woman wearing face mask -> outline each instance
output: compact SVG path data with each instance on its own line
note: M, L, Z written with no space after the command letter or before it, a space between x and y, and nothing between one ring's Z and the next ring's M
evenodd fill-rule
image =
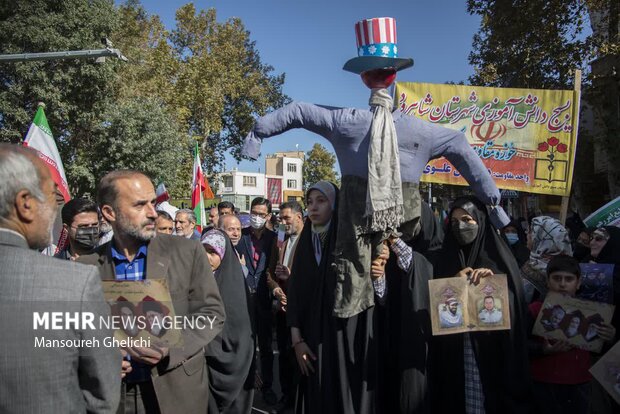
M527 303L531 303L535 299L545 297L547 290L547 278L546 274L547 264L553 256L562 255L572 256L572 249L567 229L562 225L560 221L554 218L546 216L533 217L528 235L528 247L530 250L530 255L529 259L521 268L521 273L524 280L525 295Z
M527 241L527 237L520 224L515 221L513 221L502 230L503 235L505 236L509 246L517 262L520 267L528 261L530 252L526 245Z
M585 260L595 263L599 263L614 264L613 286L614 292L614 305L616 306L612 323L618 332L620 332L620 228L612 226L604 226L593 231L590 243L590 256Z
M372 345L374 307L349 318L338 318L333 316L336 282L336 274L333 266L337 224L337 205L338 189L331 183L322 181L311 186L306 195L306 205L308 217L298 240L289 281L287 312L287 322L291 330L292 345L302 375L298 388L295 412L313 414L370 413L375 412L376 365L376 347Z
M434 359L432 376L433 412L502 413L529 412L529 400L530 382L527 355L526 314L519 268L507 244L490 222L486 207L474 197L464 197L455 200L449 215L449 220L443 245L434 268L435 277L466 277L474 284L480 283L483 278L493 274L506 274L509 291L511 329L506 331L478 332L438 336L434 337L432 343Z
M226 310L226 320L223 331L206 348L206 358L209 375L210 400L208 406L208 413L250 413L252 409L254 378L252 363L254 356L255 343L248 303L249 297L241 266L234 248L227 235L219 230L210 230L202 236L201 240L213 269L215 278Z

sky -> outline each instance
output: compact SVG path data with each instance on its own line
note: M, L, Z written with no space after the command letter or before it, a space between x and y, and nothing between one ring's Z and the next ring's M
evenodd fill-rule
M342 67L347 60L357 56L354 25L359 20L375 17L392 17L396 19L399 57L410 57L414 59L414 67L398 72L397 81L438 83L466 81L473 71L467 60L473 36L478 30L480 19L467 13L465 0L402 0L382 1L358 0L194 0L195 9L216 8L218 21L224 21L232 17L239 17L249 32L263 63L273 66L275 74L286 73L283 92L293 100L342 107L367 108L370 91L361 81L359 75L343 71ZM279 151L296 150L308 151L317 141L332 151L330 143L319 136L304 130L293 130L278 136L264 140L259 161L243 161L239 164L230 156L226 156L226 170L237 168L242 171L264 171L264 155ZM189 2L182 0L141 0L148 13L159 15L168 29L173 29L175 24L175 10Z

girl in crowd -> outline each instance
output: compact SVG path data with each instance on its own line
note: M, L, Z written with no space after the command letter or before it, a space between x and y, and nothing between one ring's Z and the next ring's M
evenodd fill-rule
M559 220L546 216L540 216L532 219L530 230L528 234L528 247L530 250L530 256L528 261L521 268L521 274L524 279L525 297L527 304L531 303L535 299L544 297L547 291L546 282L546 270L548 262L553 256L562 255L572 256L572 249L568 232Z
M506 274L509 294L511 329L504 331L480 332L439 336L433 337L432 352L436 357L431 365L433 374L432 389L434 404L434 412L475 413L512 413L528 411L530 384L527 354L526 311L519 269L514 257L504 240L490 222L486 206L474 197L464 197L455 200L449 215L449 221L442 249L434 266L435 277L466 277L474 284L480 283L481 278L496 274Z
M213 270L226 311L226 319L223 331L206 348L206 357L209 374L209 387L210 395L208 409L209 414L222 413L249 414L252 410L254 380L253 363L255 343L248 303L249 297L241 265L235 250L228 236L220 230L210 230L202 236L201 240Z
M337 205L338 189L331 183L322 181L312 185L306 194L306 203L308 218L299 239L289 281L287 317L288 324L291 328L291 340L302 376L297 392L296 413L374 413L374 390L376 386L376 348L371 341L373 337L373 307L353 317L344 319L333 316L336 281L336 274L333 266L337 224Z
M520 223L512 221L509 225L502 229L502 231L515 258L520 268L522 266L529 260L530 252L527 246L527 236Z

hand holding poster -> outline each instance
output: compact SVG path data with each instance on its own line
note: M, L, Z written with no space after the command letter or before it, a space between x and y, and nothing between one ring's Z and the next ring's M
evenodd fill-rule
M581 273L581 284L577 296L582 299L598 302L613 304L613 280L614 264L584 263L580 263Z
M462 131L465 135L470 145L488 169L498 188L535 193L569 196L571 186L577 135L579 103L579 92L569 90L539 90L402 82L396 82L395 105L405 114L418 117L427 121ZM444 184L468 185L457 170L444 157L429 161L424 171L422 181Z
M585 219L583 220L586 227L594 227L613 226L620 227L620 197L617 197L594 212Z
M593 376L613 398L620 405L620 342L618 342L602 357L598 361L590 370Z
M477 286L471 284L466 278L460 277L429 280L429 284L431 308L431 318L433 335L442 335L475 331L505 330L510 329L510 313L506 275L495 275L482 279Z
M180 321L176 318L166 279L154 279L141 281L102 281L105 299L110 304L112 319L116 324L114 335L119 341L125 341L129 338L136 340L142 339L151 346L164 347L168 348L182 346L182 327L185 321Z
M548 338L565 340L579 348L594 352L600 352L604 342L598 335L596 327L602 323L610 323L614 309L614 305L578 299L555 292L548 292L540 312L534 325L533 334Z

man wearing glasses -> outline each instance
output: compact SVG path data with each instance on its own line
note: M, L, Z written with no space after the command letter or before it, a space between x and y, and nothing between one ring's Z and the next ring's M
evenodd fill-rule
M267 284L267 277L266 272L271 254L276 242L276 233L268 230L265 226L271 215L271 201L262 197L257 197L251 202L250 221L250 227L243 229L241 239L236 247L239 254L245 261L248 271L246 278L246 283L251 296L259 348L262 380L262 392L264 401L269 405L276 405L277 397L272 389L273 373L272 328L273 319L270 290Z
M67 260L74 260L90 251L98 245L100 232L99 227L99 215L96 203L86 198L75 198L66 203L63 207L61 212L63 227L68 235L68 247L56 254L55 257Z

